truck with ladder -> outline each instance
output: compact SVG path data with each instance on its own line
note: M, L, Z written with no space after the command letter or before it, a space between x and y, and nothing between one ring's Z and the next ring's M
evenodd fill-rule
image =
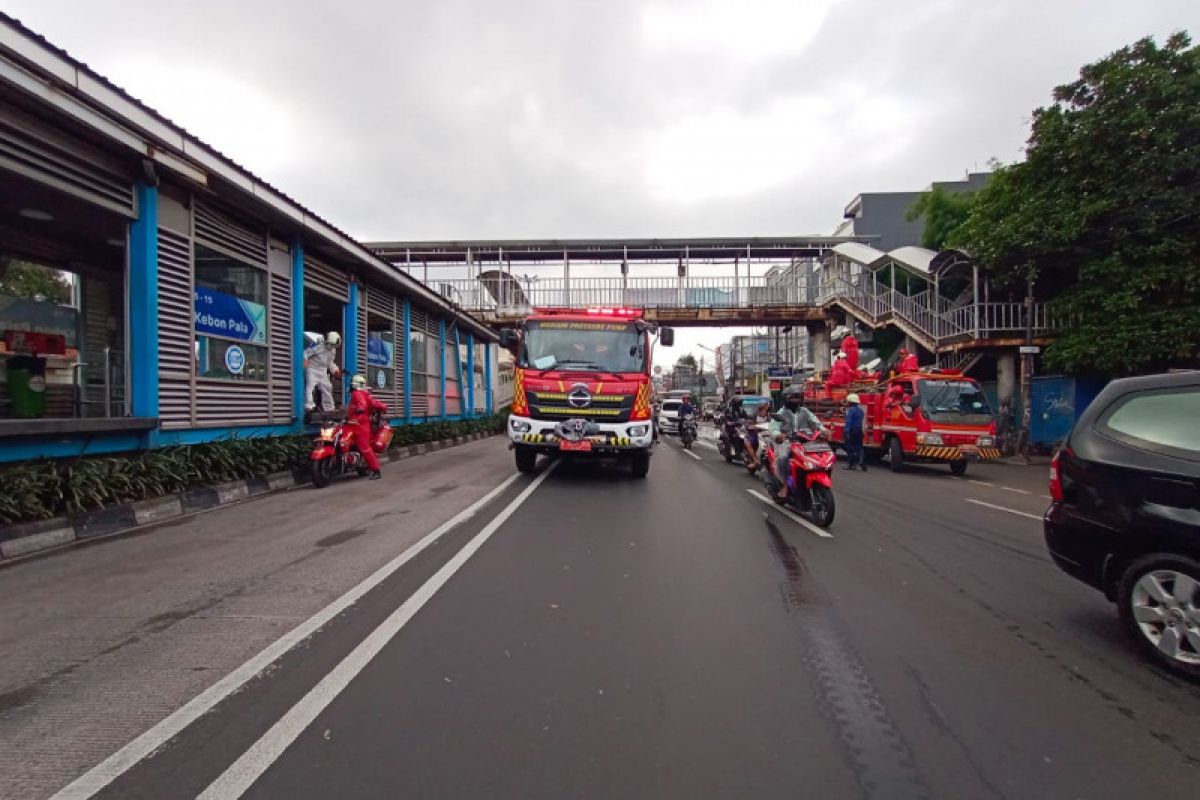
M654 440L653 421L652 348L656 339L665 346L673 345L673 330L645 320L640 310L622 307L579 310L537 310L515 327L501 331L501 345L515 356L514 395L506 430L519 472L533 472L539 454L568 454L581 457L608 457L627 461L634 476L641 479L648 473Z

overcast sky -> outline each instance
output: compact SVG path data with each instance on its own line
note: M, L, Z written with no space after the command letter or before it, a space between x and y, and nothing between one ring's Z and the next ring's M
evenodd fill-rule
M1020 156L1032 111L1084 64L1149 33L1161 37L1181 28L1200 34L1198 0L496 0L357 0L191 0L0 0L0 7L255 173L361 240L607 236L697 236L831 233L845 204L858 192L914 189ZM711 345L727 337L718 333L701 338ZM696 333L680 337L685 351Z

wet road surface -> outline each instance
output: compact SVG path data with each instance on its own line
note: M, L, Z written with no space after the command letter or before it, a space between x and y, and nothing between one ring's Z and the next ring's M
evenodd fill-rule
M944 467L835 473L838 516L827 539L750 494L759 484L700 442L689 456L672 440L659 448L646 481L634 481L619 467L562 461L508 483L465 520L423 546L240 689L220 698L146 758L107 773L98 793L106 797L758 797L884 798L1195 797L1200 773L1200 690L1143 662L1121 635L1112 608L1100 595L1058 573L1045 554L1038 517L1045 506L1045 470L991 465L954 479ZM363 576L444 520L387 520L405 536L368 558L355 549L378 539L350 528L326 532L324 549L359 564ZM467 507L509 476L502 443L474 445L486 475L448 513Z

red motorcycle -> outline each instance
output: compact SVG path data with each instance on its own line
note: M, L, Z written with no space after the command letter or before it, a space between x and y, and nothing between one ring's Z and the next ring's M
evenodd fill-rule
M777 503L789 505L806 514L820 527L830 527L835 517L835 503L832 487L832 470L836 461L836 456L825 438L825 433L821 431L811 434L800 432L794 433L787 444L790 448L787 500L780 499L778 494L781 487L775 471L775 447L784 445L771 442L763 449L762 464L763 479L772 497Z
M325 423L318 433L310 459L311 480L318 489L329 485L335 477L354 471L361 477L369 472L362 455L354 444L353 428L358 424L355 420L344 419L338 422ZM371 415L372 448L377 454L386 452L392 438L393 431L390 425L383 422L382 414L376 412Z

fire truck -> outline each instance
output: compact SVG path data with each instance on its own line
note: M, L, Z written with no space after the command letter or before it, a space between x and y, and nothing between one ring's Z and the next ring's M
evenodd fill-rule
M634 477L642 478L648 473L653 442L651 358L655 338L665 346L673 345L674 331L644 320L640 310L627 308L591 308L584 311L540 310L523 320L519 326L501 331L501 346L515 353L514 395L506 429L519 472L533 472L538 454L566 453L592 457L614 457L628 461Z
M864 447L867 455L877 459L887 455L892 472L901 472L905 463L946 463L955 476L965 475L969 461L993 461L1002 455L996 444L995 420L988 402L978 383L957 370L925 368L915 372L900 373L880 382L871 381L833 388L817 380L808 381L805 390L806 405L831 429L831 441L844 443L844 419L847 394L857 393L865 413Z

